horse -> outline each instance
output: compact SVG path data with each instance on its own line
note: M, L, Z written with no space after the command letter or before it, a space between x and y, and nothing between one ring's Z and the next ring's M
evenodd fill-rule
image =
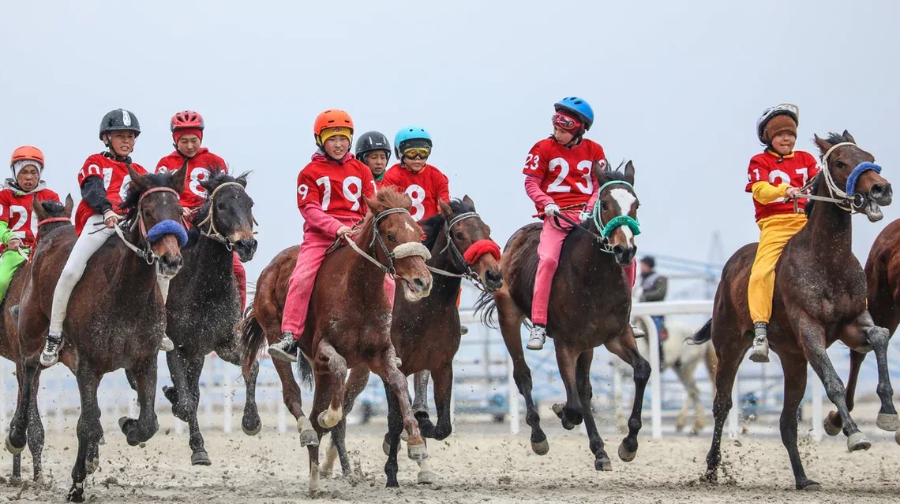
M636 456L644 390L650 375L650 365L638 352L630 323L631 287L622 266L631 264L635 255L634 235L640 231L636 218L639 202L633 188L635 169L630 160L622 171L606 171L595 162L593 173L599 188L599 196L590 219L577 225L566 237L561 251L559 267L553 279L547 330L553 337L559 371L566 390L566 403L553 405L552 409L568 431L585 421L596 470L611 471L612 465L596 426L591 409L590 367L596 347L603 345L634 368L635 395L628 433L619 447L618 454L623 461L630 462ZM493 325L494 312L498 315L502 335L513 362L516 386L524 397L527 409L526 422L532 429L530 441L534 452L542 456L550 450L532 395L532 377L524 358L520 329L531 310L535 273L538 265L537 248L542 225L534 222L521 228L512 235L505 247L501 262L505 286L493 294L483 293L476 307L486 325Z
M178 199L184 185L184 173L142 175L129 168L131 180L128 194L121 207L128 210L125 222L117 228L117 233L90 260L71 298L64 327L64 342L61 358L74 372L79 388L81 408L77 429L78 449L67 500L83 503L87 458L98 464L97 446L103 434L96 392L103 375L121 368L129 370L136 381L140 411L139 419L121 417L118 423L130 446L135 446L150 439L159 428L154 408L159 345L165 329L165 309L162 294L157 286L157 274L170 278L177 274L183 263L180 247L187 238L181 223L182 209ZM53 292L76 238L73 233L54 232L41 239L47 241L32 262L21 297L18 330L21 356L24 369L23 385L6 442L8 449L14 453L24 448L34 393L35 377L40 367L39 358L48 331Z
M682 321L669 319L665 322L669 337L662 343L664 349L661 353L660 372L670 369L676 374L687 395L676 420L676 432L682 432L687 424L688 416L692 407L694 412L694 420L690 433L695 436L706 427L706 418L703 405L700 400L700 392L694 375L700 364L704 364L711 379L713 379L717 362L714 348L711 342L695 345L683 345L697 332ZM621 406L621 394L617 393L615 398L616 408L616 424L621 433L627 432L627 422ZM631 368L615 356L611 356L611 363L616 373L623 377L631 376ZM649 359L649 341L645 338L637 339L638 351L645 359Z
M471 199L466 195L462 200L452 200L448 203L440 202L441 213L421 223L427 235L423 243L432 253L427 265L435 276L431 294L421 301L412 302L399 295L395 296L391 330L392 343L402 363L399 368L404 375L424 376L426 385L429 372L434 382L434 399L438 417L437 426L432 423L428 414L426 394L417 389L413 411L423 437L442 440L451 434L450 407L453 384L453 360L459 348L461 337L457 301L462 278L468 278L488 292L494 292L503 285L499 263L500 249L490 238L490 228L481 220ZM388 432L385 436L383 448L388 458L385 468L388 487L399 487L397 455L402 427L398 404L393 396L389 395ZM324 476L330 475L336 455L340 457L343 473L349 476L351 469L345 446L346 416L331 432L332 445L328 451L321 471ZM369 371L364 365L352 368L347 384L345 410L349 413L356 398L368 383ZM433 484L434 475L428 465L429 458L419 461L418 483Z
M900 322L900 256L896 253L900 245L900 218L887 225L879 234L872 246L865 265L867 291L868 309L875 325L886 328L890 334L894 334ZM850 371L845 393L848 411L853 411L858 374L867 353L850 351ZM824 421L825 432L833 436L841 431L842 423L839 415L831 411ZM900 429L895 434L895 441L900 445Z
M174 416L189 424L192 465L210 465L211 461L205 449L197 418L199 399L199 381L206 355L214 351L221 359L241 367L242 350L232 328L241 318L240 299L232 270L234 250L244 263L252 259L257 247L253 234L254 219L252 213L253 201L246 192L247 174L234 177L224 172L199 183L211 196L191 219L194 225L187 245L183 248L184 266L181 274L172 279L167 305L167 333L175 344L175 350L165 353L173 382L173 387L163 387L164 396L171 402ZM241 429L248 435L257 435L262 427L255 400L255 387L258 367L253 368L246 381L246 399Z
M427 458L427 450L410 408L405 376L397 367L395 351L390 338L391 316L390 304L383 287L385 273L394 275L407 300L414 301L427 297L432 287L432 276L424 264L431 254L421 243L422 229L409 214L411 199L406 195L385 187L373 199L365 198L369 212L359 225L357 236L327 255L318 272L300 345L304 357L298 366L305 381L315 378L315 393L310 417L317 421L311 422L301 414L298 421L302 446L308 447L310 466L309 494L316 494L319 482L319 442L325 430L333 428L342 418L348 368L363 364L380 376L399 403L404 426L409 436L409 457L414 460ZM283 252L273 262L281 260L282 265L275 269L271 263L257 284L257 296L254 301L255 316L280 314L284 304L273 294L286 292L289 274L281 274L277 269L288 269ZM253 321L245 320L242 326L242 344L244 348L244 374L248 374L265 337L278 338L278 332L263 332L258 328L275 326L280 318Z
M23 390L23 366L20 357L17 327L18 304L30 262L22 265L13 275L6 297L0 305L3 315L3 323L0 327L0 356L15 362L19 393ZM64 204L54 201L39 202L35 197L33 201L33 213L38 222L36 240L30 254L32 258L47 247L41 246L46 242L39 239L55 232L74 232L74 227L71 223L71 217L74 204L71 196L67 196ZM27 430L28 444L32 457L34 481L39 481L42 475L42 453L44 441L44 432L36 399L39 381L39 373L36 373L34 379L32 405L29 415L29 426ZM14 453L12 478L17 481L21 481L21 453ZM55 231L61 228L66 231Z
M777 264L772 317L769 326L769 343L781 360L784 376L784 398L780 426L782 441L788 452L797 490L818 490L822 485L806 477L797 447L798 410L806 389L808 362L823 383L828 397L838 409L849 451L866 450L872 445L851 419L842 384L827 354L827 348L839 339L854 351L865 351L870 344L879 360L878 394L883 402L877 425L884 430L897 430L899 421L893 403L886 358L889 332L875 325L866 307L866 275L851 250L851 211L861 211L874 223L882 218L880 206L891 204L892 192L890 183L882 177L872 155L859 147L848 131L823 139L815 136L814 141L821 153L821 171L807 185L813 189L806 208L809 221L787 244ZM731 394L735 377L746 352L752 344L753 322L749 314L748 293L749 277L757 246L754 242L739 249L726 263L716 294L712 318L692 339L697 344L712 339L719 362L715 378L716 392L713 409L715 424L711 447L707 457L706 482L715 483L721 458L721 435L727 415L732 406Z

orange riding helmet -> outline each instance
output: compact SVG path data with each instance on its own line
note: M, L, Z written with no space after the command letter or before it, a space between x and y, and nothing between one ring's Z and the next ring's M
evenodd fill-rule
M30 160L38 162L42 169L45 161L44 156L41 150L32 146L23 146L16 149L13 153L11 158L10 165L14 165L18 161Z
M353 121L347 112L337 109L329 109L319 114L314 123L314 135L318 146L321 147L323 143L321 136L322 131L328 128L348 128L352 135L354 128Z

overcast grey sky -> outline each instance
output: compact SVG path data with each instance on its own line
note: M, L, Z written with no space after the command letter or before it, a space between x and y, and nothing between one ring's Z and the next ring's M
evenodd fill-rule
M260 224L259 253L247 267L252 280L278 251L301 240L301 222L295 199L295 178L315 148L311 130L315 115L326 108L343 108L353 116L358 134L374 128L392 136L404 124L419 124L430 130L436 142L432 162L449 176L453 196L470 195L501 246L514 230L532 220L533 206L523 192L521 168L530 146L549 133L553 102L574 94L590 101L598 118L588 137L601 143L614 164L625 157L635 161L643 233L638 239L639 250L705 260L712 230L721 231L726 255L758 237L750 196L743 192L749 158L761 149L755 137L755 121L765 107L784 101L800 105L799 148L813 151L812 135L849 129L861 146L874 154L888 180L900 181L898 142L898 63L900 4L888 1L704 1L608 2L484 1L196 2L167 1L0 2L0 154L7 155L20 144L35 144L47 157L46 181L58 192L78 197L76 173L87 156L103 149L96 136L100 119L109 109L125 107L137 114L144 130L136 145L135 160L150 170L172 149L167 119L186 107L203 113L207 123L204 145L225 158L235 171L254 170L249 186ZM876 225L855 217L854 250L864 261L876 233L900 214L900 201Z

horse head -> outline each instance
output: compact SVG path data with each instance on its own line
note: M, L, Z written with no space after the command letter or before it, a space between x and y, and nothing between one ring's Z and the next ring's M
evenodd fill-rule
M132 240L139 241L145 258L149 262L157 261L157 274L173 278L184 264L180 249L187 241L187 235L182 222L183 209L180 203L180 195L184 187L186 170L165 173L141 175L129 167L131 180L126 198L121 205L121 209L129 211L126 218L132 233Z
M425 263L431 254L421 242L423 231L409 213L412 202L409 196L389 187L381 189L373 199L366 198L366 202L373 216L373 233L372 242L376 241L380 244L375 247L376 258L383 264L390 264L389 269L404 283L404 294L409 301L416 301L429 295L432 287L432 276Z
M600 232L608 247L615 256L618 263L624 266L631 264L636 254L637 247L634 243L634 238L640 231L637 219L637 210L640 204L634 189L634 181L635 169L631 161L628 161L623 171L605 169L602 163L594 163L594 172L599 188L598 200L591 214L598 232Z
M451 259L458 268L467 273L475 276L488 292L498 291L503 285L502 274L500 264L500 247L490 238L490 227L483 222L477 213L472 199L465 195L462 200L452 200L449 204L439 200L442 216L446 226L440 228L445 230L451 250Z
M194 220L205 235L223 243L236 251L241 261L246 262L252 260L258 244L254 236L254 228L255 220L252 213L254 202L246 191L248 172L235 178L224 172L220 172L199 183L208 192L208 201L200 210Z
M824 180L819 184L825 184L825 189L833 196L850 199L852 208L865 214L872 223L884 218L880 206L890 205L892 198L891 184L881 176L881 167L875 164L873 156L857 146L854 138L846 130L841 134L831 133L827 139L822 139L815 135L814 140L822 155L822 173ZM822 194L823 190L817 190L817 194Z
M57 201L49 200L39 202L37 198L33 198L32 207L39 224L50 219L71 219L72 213L74 206L74 202L70 194L66 198L64 204Z

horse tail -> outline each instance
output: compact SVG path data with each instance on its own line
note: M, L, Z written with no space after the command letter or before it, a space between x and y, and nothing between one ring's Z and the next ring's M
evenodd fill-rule
M497 328L497 318L496 320L497 309L494 294L484 291L479 297L476 302L474 311L477 315L481 311L481 320L484 325L491 328Z
M239 335L240 340L240 344L243 349L242 360L242 371L246 379L249 375L252 368L256 360L258 352L266 341L265 332L253 311L252 305L246 310L244 318L236 324L234 331Z
M689 344L696 345L702 344L710 341L712 337L711 328L712 322L711 318L700 330L687 340Z
M311 364L303 354L304 353L298 351L298 359L297 366L301 376L301 381L307 391L312 390L314 382L313 370Z

